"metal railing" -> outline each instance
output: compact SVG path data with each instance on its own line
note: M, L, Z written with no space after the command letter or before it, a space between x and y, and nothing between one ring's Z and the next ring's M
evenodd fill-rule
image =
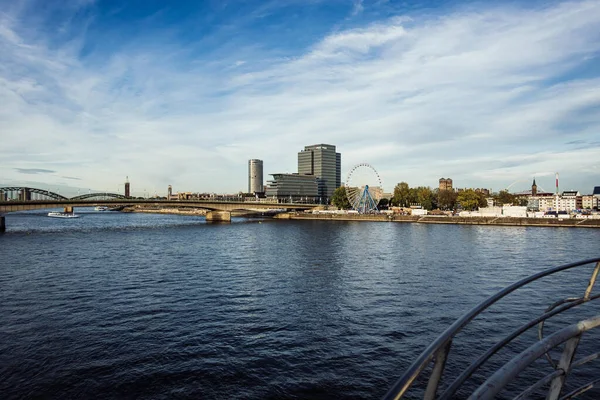
M383 399L399 399L405 396L415 381L429 365L433 363L423 397L427 400L440 399L451 399L469 378L496 353L532 327L538 325L538 341L516 356L495 372L482 384L473 391L468 399L492 399L523 370L544 355L553 367L553 371L517 395L514 399L526 399L548 385L546 400L571 399L600 384L600 377L560 397L566 380L573 369L600 357L600 353L595 353L574 361L574 355L583 333L600 325L600 315L566 327L544 338L543 333L545 321L554 316L579 305L600 298L600 294L592 295L592 291L600 270L600 257L555 267L535 274L521 280L501 290L481 303L457 320L429 345L390 389ZM437 392L443 377L446 364L455 336L477 316L504 297L518 289L542 278L563 271L584 266L593 266L591 277L582 297L573 297L558 301L546 309L542 315L527 322L509 334L491 347L468 366L441 393ZM549 356L549 351L564 343L564 349L557 363Z

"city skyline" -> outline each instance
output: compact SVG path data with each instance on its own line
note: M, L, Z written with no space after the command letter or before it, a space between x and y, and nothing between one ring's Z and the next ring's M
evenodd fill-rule
M132 193L164 193L168 184L179 190L233 193L247 187L247 159L264 159L265 171L292 172L296 169L295 151L308 143L335 143L343 155L342 182L351 166L366 161L376 166L388 192L399 182L434 187L441 176L450 176L458 187L504 188L520 179L515 191L526 189L534 177L545 190L553 186L554 172L561 172L561 190L575 189L585 194L600 183L600 116L596 111L600 103L600 4L592 1L554 2L516 2L488 5L472 2L423 2L409 7L393 1L279 2L212 3L179 2L173 7L158 2L128 3L81 1L49 4L45 2L0 0L0 96L5 106L0 111L0 184L80 190L121 188L127 174L132 182Z

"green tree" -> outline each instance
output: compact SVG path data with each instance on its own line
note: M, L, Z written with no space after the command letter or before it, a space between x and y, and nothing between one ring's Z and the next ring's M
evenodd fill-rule
M350 209L351 205L348 199L346 194L346 190L344 186L339 186L334 192L331 201L331 203L340 209Z
M416 203L419 203L424 209L431 210L434 208L434 204L436 203L435 196L431 188L427 187L417 187L415 189L416 199Z
M487 207L487 201L483 193L476 192L472 189L468 189L458 193L456 200L464 210L472 211L479 207Z
M457 193L451 190L439 190L437 193L437 205L440 209L445 210L451 210L455 209L457 197Z
M501 190L498 194L494 196L494 200L500 205L511 205L515 203L516 201L516 196L510 193L506 190Z
M395 186L393 195L392 200L392 205L396 206L407 207L409 206L410 198L409 200L410 194L410 190L409 185L405 182L400 182Z

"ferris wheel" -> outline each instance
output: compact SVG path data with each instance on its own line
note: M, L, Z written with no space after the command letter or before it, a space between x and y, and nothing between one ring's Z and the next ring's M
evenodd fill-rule
M354 166L348 174L345 184L346 196L352 208L360 213L370 213L378 210L377 205L383 194L383 186L379 175L373 166L366 163L362 163Z

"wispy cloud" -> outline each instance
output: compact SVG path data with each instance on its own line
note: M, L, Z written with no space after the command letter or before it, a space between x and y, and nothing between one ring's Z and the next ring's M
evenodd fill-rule
M64 176L61 177L66 179L73 180L78 180L80 181L81 179L76 177Z
M414 185L435 185L439 176L451 176L459 186L500 187L539 171L560 171L563 180L591 188L599 172L600 147L592 146L577 152L564 147L566 142L598 141L600 134L600 30L600 4L595 1L575 1L534 8L496 6L474 10L459 8L434 13L399 15L350 29L336 30L307 47L289 48L284 53L264 45L240 41L238 32L235 51L223 51L223 47L203 47L212 42L227 46L228 37L206 37L192 43L174 39L174 27L161 36L161 30L126 38L113 49L94 52L87 30L71 27L75 34L68 40L49 40L16 16L0 15L0 134L3 144L0 163L9 176L15 165L41 166L68 176L74 171L87 183L99 187L115 185L129 174L134 190L156 190L173 184L177 190L236 191L245 188L247 158L264 158L266 172L296 171L296 153L305 145L323 142L336 144L342 153L343 174L355 163L368 161L380 171L387 189L403 179Z
M18 173L25 174L44 174L57 172L53 170L34 168L14 168Z
M355 16L359 14L364 10L363 1L364 0L354 0L353 5L353 7L351 13L352 16Z

